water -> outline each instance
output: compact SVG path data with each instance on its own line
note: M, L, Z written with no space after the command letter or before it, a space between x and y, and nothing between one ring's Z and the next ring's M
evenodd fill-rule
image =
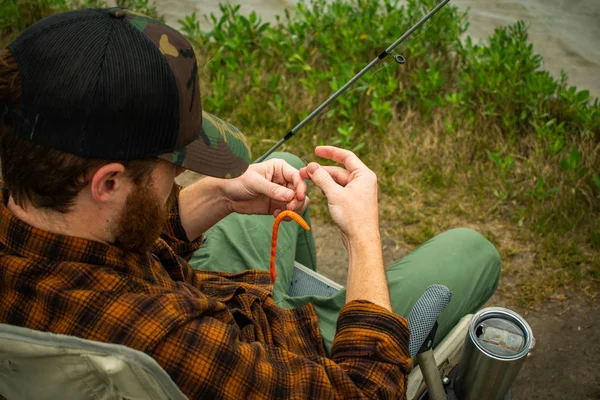
M535 50L544 57L543 68L551 72L554 76L559 77L562 69L569 75L569 83L581 89L587 89L595 96L600 96L600 0L454 0L450 2L463 10L469 8L470 24L468 34L479 40L483 40L497 28L523 19L530 25L529 34ZM218 4L227 0L156 0L159 11L166 16L167 22L173 26L178 27L177 20L195 11L199 15L219 12ZM248 13L254 10L266 21L275 21L275 16L282 13L287 8L293 8L294 0L240 0L228 2L240 4L242 12ZM204 28L208 29L210 25L201 20Z

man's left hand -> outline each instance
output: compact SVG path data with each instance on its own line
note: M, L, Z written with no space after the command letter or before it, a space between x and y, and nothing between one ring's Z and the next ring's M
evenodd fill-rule
M282 159L272 159L258 164L251 164L246 172L240 177L227 181L223 188L226 198L229 202L229 211L244 214L276 215L285 210L291 210L301 214L305 211L310 199L306 196L307 186L297 170Z

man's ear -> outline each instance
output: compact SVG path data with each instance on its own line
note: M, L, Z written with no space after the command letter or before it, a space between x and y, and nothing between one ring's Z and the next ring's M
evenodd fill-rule
M109 202L122 191L125 189L128 182L129 181L125 175L125 167L119 163L110 163L99 168L93 175L90 182L90 188L92 197L98 202L103 203Z

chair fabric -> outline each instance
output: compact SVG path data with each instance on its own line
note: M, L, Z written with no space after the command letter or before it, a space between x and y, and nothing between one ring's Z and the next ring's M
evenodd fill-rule
M300 296L311 295L330 296L342 289L341 285L296 262L295 262L292 276L288 292L289 296L295 297Z
M452 296L451 292L446 286L435 284L430 286L414 305L409 314L408 319L410 334L410 338L409 351L411 356L415 356L432 330L439 316L450 303Z
M0 323L0 395L10 400L92 400L111 400L115 399L142 400L185 400L186 398L167 374L154 359L142 352L120 345L96 342L66 335L59 335Z

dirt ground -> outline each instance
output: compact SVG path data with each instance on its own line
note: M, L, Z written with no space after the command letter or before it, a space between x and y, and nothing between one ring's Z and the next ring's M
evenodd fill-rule
M513 387L513 399L600 399L600 309L597 302L576 293L562 293L554 297L559 300L548 302L535 309L526 309L516 306L499 291L488 301L488 306L504 306L521 314L529 323L536 339L536 346L526 361L516 382ZM336 282L344 284L346 280L347 257L337 228L313 217L312 224L317 250L318 271ZM383 233L384 260L387 265L407 254L407 250Z

